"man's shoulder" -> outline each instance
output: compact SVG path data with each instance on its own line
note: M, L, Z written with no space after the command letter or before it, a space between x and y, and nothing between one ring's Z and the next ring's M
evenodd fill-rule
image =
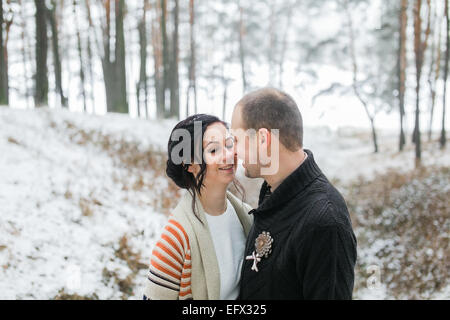
M332 201L342 201L343 197L336 187L332 184L326 176L322 173L313 181L311 183L308 187L308 193L312 196L314 196L320 199L325 198L329 199Z
M327 180L325 176L322 176L315 180L311 185L305 197L306 202L309 203L308 210L304 224L310 227L344 226L351 228L351 221L348 209L345 200L339 191Z

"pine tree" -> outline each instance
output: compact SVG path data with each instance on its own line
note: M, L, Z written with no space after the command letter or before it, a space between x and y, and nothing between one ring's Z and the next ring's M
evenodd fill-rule
M406 52L407 52L406 48L407 32L406 34L407 22L407 14L408 0L401 0L401 4L399 10L399 39L398 62L398 99L399 103L400 125L399 151L402 151L404 147L406 142L404 130L405 104L406 80L406 71L407 63Z
M106 15L106 24L103 31L104 55L102 58L102 64L106 94L107 108L108 112L128 113L128 107L126 85L125 49L124 25L125 5L125 0L105 0L104 7ZM115 27L114 38L112 37L111 28L111 5L113 1L114 7L114 23ZM112 47L113 52L110 51Z
M141 115L141 102L143 102L145 113L145 118L148 118L148 99L147 66L147 34L146 30L147 22L147 12L149 8L148 0L144 0L143 12L141 21L138 24L140 56L140 65L139 80L136 86L137 109L138 117L142 116Z
M35 106L37 107L48 106L48 80L47 57L47 23L46 25L47 17L47 9L45 5L45 1L35 0L36 12L35 18L36 24L36 63L35 86Z
M415 54L416 76L416 97L415 120L415 124L413 136L413 141L415 144L415 156L416 166L419 166L421 162L421 142L420 119L420 95L421 83L422 69L424 61L424 56L427 45L430 32L430 0L426 0L428 10L426 26L424 38L422 39L423 32L422 27L422 19L421 15L422 9L422 0L415 0L414 7L414 50Z
M173 30L171 48L170 75L170 109L169 116L174 118L179 119L179 60L179 0L174 0L173 17Z
M83 108L86 113L87 111L87 96L85 86L85 76L84 65L85 65L83 60L82 49L81 38L78 19L77 14L77 0L73 0L73 13L75 21L75 25L77 44L78 57L80 66L79 73L80 79L80 83L81 95L83 99Z
M9 101L9 96L8 75L8 66L7 53L6 42L3 37L4 16L3 1L1 1L0 6L0 105L8 105Z
M447 82L449 65L450 47L450 26L449 9L448 0L445 0L445 7L446 29L446 44L445 57L444 72L444 76L443 81L444 79L443 101L442 122L440 140L440 147L445 149L446 143L446 131L445 127L446 105Z
M55 86L56 90L60 97L60 102L62 107L67 107L67 99L64 95L62 87L62 72L60 51L59 44L59 38L57 20L56 18L57 4L55 0L51 0L51 8L48 9L47 16L51 28L52 40L52 49L54 69L55 81Z

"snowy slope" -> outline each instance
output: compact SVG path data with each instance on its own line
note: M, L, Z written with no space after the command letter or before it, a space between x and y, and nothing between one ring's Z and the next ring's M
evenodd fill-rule
M153 143L158 145L167 128L121 116L92 117L53 110L23 111L0 108L0 249L0 299L29 298L47 299L55 296L61 288L72 287L79 295L97 294L100 299L121 298L121 293L113 283L104 283L104 268L117 272L119 278L125 278L131 272L126 262L115 257L121 236L127 235L132 247L143 253L142 262L147 261L156 234L166 220L166 216L152 208L154 194L148 190L123 190L122 178L127 177L129 171L119 165L106 153L91 145L77 145L59 130L64 124L65 119L70 118L75 124L88 128L94 127L102 133L114 133L118 138L123 135L127 139L139 138L143 146ZM152 172L146 172L144 177L152 180ZM162 190L165 181L161 180Z

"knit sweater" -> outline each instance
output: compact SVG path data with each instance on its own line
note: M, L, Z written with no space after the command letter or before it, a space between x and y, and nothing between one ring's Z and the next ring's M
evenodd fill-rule
M356 249L357 242L353 232L350 218L345 201L338 191L334 188L323 174L315 162L311 151L305 150L309 157L271 193L266 181L261 188L258 208L250 211L254 218L254 223L248 236L245 256L249 258L243 262L239 299L351 299L354 282L354 268L357 254ZM252 270L254 261L250 258L255 250L255 239L264 231L269 233L273 240L271 253L266 257L262 257L257 264L258 271Z
M187 300L192 299L207 300L220 298L220 278L219 267L212 238L209 229L206 214L197 196L196 204L198 219L192 211L192 197L187 191L172 213L161 235L153 249L143 299L174 300ZM248 213L252 208L227 191L227 198L233 206L247 236L251 226L252 218Z

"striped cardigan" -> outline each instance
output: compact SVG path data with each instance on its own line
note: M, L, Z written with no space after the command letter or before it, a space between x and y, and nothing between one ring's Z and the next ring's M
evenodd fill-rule
M203 224L194 215L192 211L192 197L187 191L177 206L173 211L159 239L153 249L143 299L181 300L196 299L203 300L220 298L220 279L219 268L211 236L209 230L204 209L197 198L198 215ZM247 236L253 219L247 212L252 209L228 191L227 198L233 206Z

